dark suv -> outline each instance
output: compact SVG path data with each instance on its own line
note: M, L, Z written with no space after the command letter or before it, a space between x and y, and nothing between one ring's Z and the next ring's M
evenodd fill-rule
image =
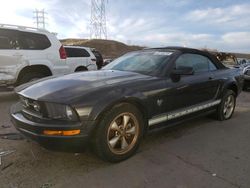
M250 63L244 59L240 61L237 60L236 56L230 53L218 52L212 52L217 58L217 59L223 63L223 65L224 65L229 68L237 68L241 70L244 75L244 87L243 85L244 90L247 90L249 88L250 84Z
M103 58L100 52L95 49L93 49L91 50L94 55L95 55L96 59L96 64L98 69L101 69L103 65Z

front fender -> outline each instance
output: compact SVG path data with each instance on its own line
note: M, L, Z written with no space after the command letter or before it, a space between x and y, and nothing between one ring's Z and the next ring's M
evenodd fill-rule
M102 116L106 111L110 109L114 106L121 103L125 102L133 104L142 109L138 109L144 111L144 109L146 114L146 106L144 102L146 98L141 92L130 90L132 89L126 90L125 90L121 88L109 92L104 94L102 98L99 98L93 107L92 110L89 115L89 120L97 120L102 117Z

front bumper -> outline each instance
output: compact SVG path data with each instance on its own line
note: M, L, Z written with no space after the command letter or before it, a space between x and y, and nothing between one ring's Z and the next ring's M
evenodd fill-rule
M22 107L19 102L11 107L11 120L17 130L27 137L37 142L47 148L52 149L60 150L69 149L80 149L85 147L89 142L89 138L94 126L92 121L83 123L78 122L76 123L63 123L41 122L35 122L28 119L21 113ZM79 128L81 131L79 135L70 136L48 135L44 135L43 132L45 130L74 130Z

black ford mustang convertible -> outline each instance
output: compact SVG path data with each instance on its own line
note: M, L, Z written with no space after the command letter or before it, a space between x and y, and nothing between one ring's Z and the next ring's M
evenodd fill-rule
M162 126L169 126L197 116L213 113L220 120L230 119L234 111L237 96L242 91L243 77L240 70L226 68L210 53L188 48L168 47L162 48L147 49L129 53L117 59L99 71L76 73L55 78L48 78L32 84L23 85L16 89L21 101L11 108L11 117L13 123L20 132L44 145L55 145L59 147L66 145L77 145L84 146L92 144L98 156L107 161L116 162L126 159L134 154L138 148L144 134L151 129Z

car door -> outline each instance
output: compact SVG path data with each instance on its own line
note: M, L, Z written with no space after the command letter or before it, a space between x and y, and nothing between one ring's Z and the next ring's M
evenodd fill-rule
M67 65L69 66L73 73L74 72L79 68L82 67L86 67L84 68L88 69L88 57L90 56L88 52L85 49L81 48L69 47L65 47L66 52L68 57L67 61Z
M20 52L19 46L17 38L18 34L18 31L14 30L6 29L0 29L0 67L4 69L11 69L15 68L22 63L22 55Z
M166 111L172 111L192 106L198 105L202 103L207 102L214 99L218 86L218 81L214 80L210 70L209 58L199 54L191 53L186 53L179 56L176 60L174 64L173 69L179 70L178 69L183 66L188 67L192 67L194 71L194 75L181 75L180 79L177 83L171 79L172 78L168 79L167 84L171 90L167 94L166 100L170 101L165 105Z
M77 48L65 47L65 49L67 56L67 61L66 59L67 64L70 69L71 72L75 72L78 67L78 64L80 64L80 65L84 63L82 62L81 61L81 56L80 49Z
M37 33L33 32L19 31L18 37L18 41L20 45L19 54L23 55L22 56L26 61L27 65L44 65L51 69L53 75L60 75L70 73L68 66L66 64L66 59L61 57L60 56L60 50L64 48L62 46L59 48L58 43L50 39L46 36L50 34Z
M82 48L81 50L82 58L83 65L89 70L91 70L91 67L88 66L90 66L92 61L91 60L91 56L89 52L85 49Z

